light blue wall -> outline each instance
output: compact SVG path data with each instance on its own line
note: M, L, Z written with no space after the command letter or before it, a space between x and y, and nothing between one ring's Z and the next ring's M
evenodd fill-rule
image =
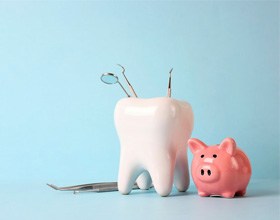
M16 181L21 182L53 182L59 184L117 180L119 153L119 145L113 122L114 104L125 95L117 86L108 86L101 83L99 77L102 72L113 71L120 75L120 68L114 64L120 63L127 68L127 75L140 97L165 96L169 69L174 66L173 79L173 97L186 100L192 104L195 115L195 127L193 135L209 144L216 144L229 135L234 137L241 148L245 150L251 160L253 169L253 178L279 178L279 2L273 2L139 2L103 2L0 2L0 182Z

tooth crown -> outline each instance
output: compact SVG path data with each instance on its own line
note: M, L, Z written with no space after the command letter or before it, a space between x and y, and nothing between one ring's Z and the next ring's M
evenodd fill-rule
M137 178L137 183L141 189L148 189L152 182L157 192L162 196L166 196L170 193L173 183L173 179L176 186L179 191L184 191L188 188L189 182L189 177L186 148L188 140L191 134L193 127L193 115L191 107L188 103L170 98L164 97L148 99L130 98L121 99L117 104L115 108L115 126L119 137L121 149L118 183L119 191L124 194L129 194Z

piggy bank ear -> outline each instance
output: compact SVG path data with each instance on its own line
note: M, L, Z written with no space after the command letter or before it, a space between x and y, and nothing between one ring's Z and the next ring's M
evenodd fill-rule
M207 149L207 145L201 141L197 139L193 138L192 138L188 140L188 144L192 153L194 154L200 151L205 149L206 147Z
M220 144L218 148L226 151L228 154L233 155L235 154L236 150L236 143L234 139L231 138L227 138L223 140L221 144Z

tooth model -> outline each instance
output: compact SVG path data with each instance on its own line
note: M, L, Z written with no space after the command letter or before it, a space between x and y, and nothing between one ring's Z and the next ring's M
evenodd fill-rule
M114 117L116 129L119 137L121 149L118 182L118 189L123 194L129 194L136 181L140 189L147 189L153 184L157 193L162 196L168 196L172 190L173 180L178 191L187 191L189 184L189 175L187 157L187 142L191 135L193 127L193 115L191 107L187 102L181 101L166 97L145 99L133 98L126 98L122 99L116 104Z

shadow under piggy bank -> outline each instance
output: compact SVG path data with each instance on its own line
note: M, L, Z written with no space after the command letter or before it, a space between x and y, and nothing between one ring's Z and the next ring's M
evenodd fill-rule
M173 182L179 192L183 192L187 190L189 185L189 174L187 156L187 142L191 135L193 127L193 114L191 106L187 102L181 101L166 97L145 99L135 98L126 98L122 99L116 104L114 116L115 124L121 146L118 182L118 189L123 194L129 194L136 181L140 189L148 189L153 184L156 192L162 196L168 196L172 190Z

